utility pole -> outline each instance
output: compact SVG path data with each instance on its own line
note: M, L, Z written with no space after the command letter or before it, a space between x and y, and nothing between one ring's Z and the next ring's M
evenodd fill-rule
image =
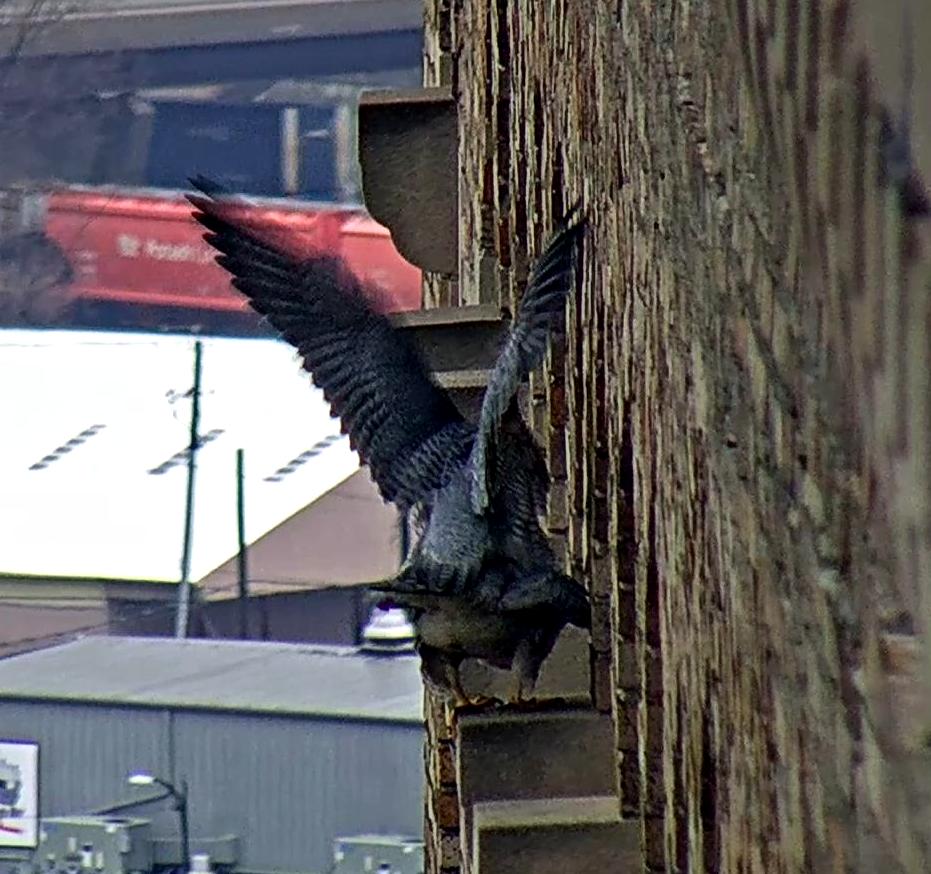
M186 638L188 633L191 593L190 570L193 528L194 494L196 467L196 456L199 445L199 430L202 360L202 341L196 340L194 350L194 380L192 392L192 406L187 464L187 481L184 536L181 563L181 577L179 587L175 634L176 638Z
M241 639L249 639L248 614L248 600L247 549L245 535L244 496L244 449L238 448L236 455L237 499L238 562L239 612L239 635Z
M178 813L180 826L182 851L185 874L190 874L192 869L189 819L188 806L188 788L187 781L182 779L179 788L174 791L175 808Z

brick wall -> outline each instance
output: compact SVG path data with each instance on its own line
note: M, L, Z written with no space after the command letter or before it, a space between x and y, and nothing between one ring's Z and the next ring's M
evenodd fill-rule
M919 640L931 602L931 343L931 228L919 180L883 163L883 115L898 104L873 71L892 62L872 47L861 23L876 3L739 0L628 2L601 0L428 0L428 71L444 70L460 106L460 300L514 302L546 231L567 203L582 194L592 221L581 296L570 310L567 341L531 384L530 409L554 471L551 526L571 568L590 585L594 604L595 700L616 722L621 812L640 821L645 870L731 872L929 870L928 809L919 787L928 778L928 722L920 680L929 664ZM915 45L931 41L931 19L915 5ZM455 859L436 850L430 870L454 871ZM917 164L928 163L928 131L919 131ZM438 769L448 736L427 756Z

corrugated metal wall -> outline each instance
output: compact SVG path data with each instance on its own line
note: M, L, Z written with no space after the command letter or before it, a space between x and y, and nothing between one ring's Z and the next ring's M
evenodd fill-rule
M43 816L85 813L134 796L124 779L132 770L148 770L171 779L188 779L192 840L234 833L241 837L241 871L324 872L332 862L332 840L336 835L369 832L419 835L422 829L423 778L422 759L423 730L417 725L205 712L178 711L56 703L8 702L0 703L0 736L37 740L41 744L40 785ZM144 815L153 815L156 836L175 837L177 824L174 815L157 815L153 805Z
M187 712L175 716L176 764L191 784L191 805L198 824L215 835L232 829L244 836L244 865L291 870L323 870L329 863L333 835L363 832L403 832L418 835L422 829L422 729L418 726L376 723L223 716Z
M133 790L125 782L126 775L131 771L151 769L155 773L170 774L168 738L170 715L162 711L139 709L131 710L57 704L34 704L3 701L0 705L0 737L36 740L40 745L40 800L42 815L58 815L83 812L130 797Z

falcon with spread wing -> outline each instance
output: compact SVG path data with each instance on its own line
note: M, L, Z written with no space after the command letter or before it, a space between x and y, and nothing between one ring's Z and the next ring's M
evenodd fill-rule
M432 382L414 344L381 311L377 294L362 284L338 257L297 253L287 237L247 222L248 205L202 177L191 180L200 193L188 195L207 240L220 253L216 260L232 275L232 283L280 335L298 351L315 384L320 387L385 500L412 514L415 532L413 549L395 578L370 586L411 614L426 681L463 703L469 700L460 682L459 665L469 656L515 672L517 699L531 693L543 662L565 625L590 626L589 600L582 585L562 573L540 524L550 484L544 457L517 410L516 395L521 382L542 362L554 323L562 316L584 227L570 210L532 269L521 307L491 373L477 425L465 421L445 391Z

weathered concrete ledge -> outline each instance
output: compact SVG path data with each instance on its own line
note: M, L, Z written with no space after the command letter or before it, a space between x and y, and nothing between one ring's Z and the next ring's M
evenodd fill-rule
M489 802L477 805L474 812L472 872L478 874L601 874L608 871L634 874L640 870L640 845L638 824L632 821L624 822L620 819L616 797L595 797Z

